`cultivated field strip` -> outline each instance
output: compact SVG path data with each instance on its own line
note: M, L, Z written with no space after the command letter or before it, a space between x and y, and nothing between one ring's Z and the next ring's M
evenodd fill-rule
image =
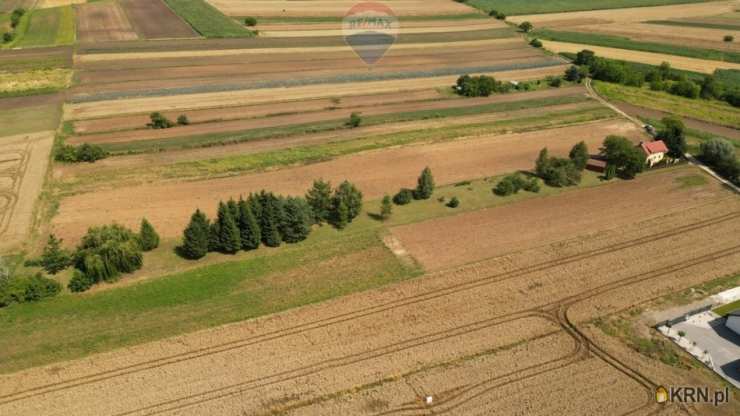
M489 275L466 282L457 284L429 293L423 293L399 299L394 301L333 316L329 318L266 333L259 336L242 339L194 351L139 363L111 370L4 395L0 399L0 406L7 404L106 380L177 363L221 353L276 339L334 325L377 314L381 312L440 299L452 294L470 291L512 279L517 279L532 273L549 270L634 247L647 246L654 242L669 240L675 236L691 232L704 231L709 227L720 226L740 218L738 211L695 222L688 226L679 226L656 234L621 242L585 252L499 274ZM533 311L554 311L564 304L569 306L604 292L622 288L643 281L657 278L694 265L702 264L735 255L740 251L740 247L734 246L724 250L701 256L615 281L533 309ZM633 377L640 378L639 374L632 373ZM567 315L560 315L561 319L567 319ZM610 359L608 355L604 355L606 361Z
M119 99L69 104L65 108L65 120L76 120L106 117L114 115L137 114L155 111L177 111L240 105L254 105L275 102L275 97L279 96L284 102L314 98L344 97L350 95L357 95L395 92L401 94L408 92L453 85L459 76L444 76L415 78L412 83L407 80L394 80L296 86L292 87L264 88L230 91L196 93L192 94L185 93L174 96L142 97L123 100ZM564 64L550 67L519 70L505 70L491 74L499 80L523 80L539 79L549 75L561 74L564 70Z
M316 0L306 1L272 0L254 0L247 2L239 0L207 0L215 7L228 16L238 16L281 17L290 16L307 17L316 16L320 17L333 16L340 17L345 15L351 8L357 4L354 0ZM387 4L397 16L429 16L465 14L469 14L474 11L466 5L452 1L442 0L389 0Z

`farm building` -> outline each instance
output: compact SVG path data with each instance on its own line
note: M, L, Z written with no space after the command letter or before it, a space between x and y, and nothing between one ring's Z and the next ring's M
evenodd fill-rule
M740 336L740 309L736 309L728 314L726 318L725 326Z
M641 142L640 146L646 155L646 163L651 167L663 160L665 158L665 154L669 151L666 145L663 141L659 140L658 141L648 142Z

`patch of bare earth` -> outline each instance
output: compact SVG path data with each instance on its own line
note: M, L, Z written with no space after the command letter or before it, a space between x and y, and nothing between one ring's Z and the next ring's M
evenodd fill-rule
M116 2L96 3L83 4L77 6L77 37L80 42L92 42L126 40L133 40L139 38L124 12Z

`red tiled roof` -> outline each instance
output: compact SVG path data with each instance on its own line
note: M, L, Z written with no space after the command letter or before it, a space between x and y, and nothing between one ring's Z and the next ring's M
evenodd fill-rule
M668 149L666 145L661 139L657 141L649 142L641 142L641 146L644 152L649 155L659 153L667 153Z

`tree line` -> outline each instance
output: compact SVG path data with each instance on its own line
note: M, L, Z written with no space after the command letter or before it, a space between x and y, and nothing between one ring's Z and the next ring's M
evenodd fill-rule
M26 10L23 8L15 8L12 12L10 16L10 30L4 33L2 39L4 43L8 43L14 40L16 35L15 31L20 23L22 17L26 14Z
M177 250L183 257L193 260L201 259L209 252L232 254L242 251L256 250L262 245L269 247L279 247L282 243L293 244L305 240L311 232L313 225L330 224L338 229L343 229L359 215L362 209L363 194L353 184L346 180L334 189L330 182L320 179L315 181L304 197L285 197L264 190L258 193L252 193L245 199L240 197L238 201L231 199L226 202L219 202L216 218L211 221L201 209L196 209L183 233L182 245Z
M692 99L715 99L725 101L734 107L740 107L740 88L719 83L714 75L706 75L698 82L687 78L684 74L674 71L666 61L659 66L646 71L638 69L635 65L599 57L591 50L582 50L576 54L574 65L566 70L565 76L566 80L577 82L588 76L597 80L630 86L641 87L647 83L652 91L664 91L674 95Z

